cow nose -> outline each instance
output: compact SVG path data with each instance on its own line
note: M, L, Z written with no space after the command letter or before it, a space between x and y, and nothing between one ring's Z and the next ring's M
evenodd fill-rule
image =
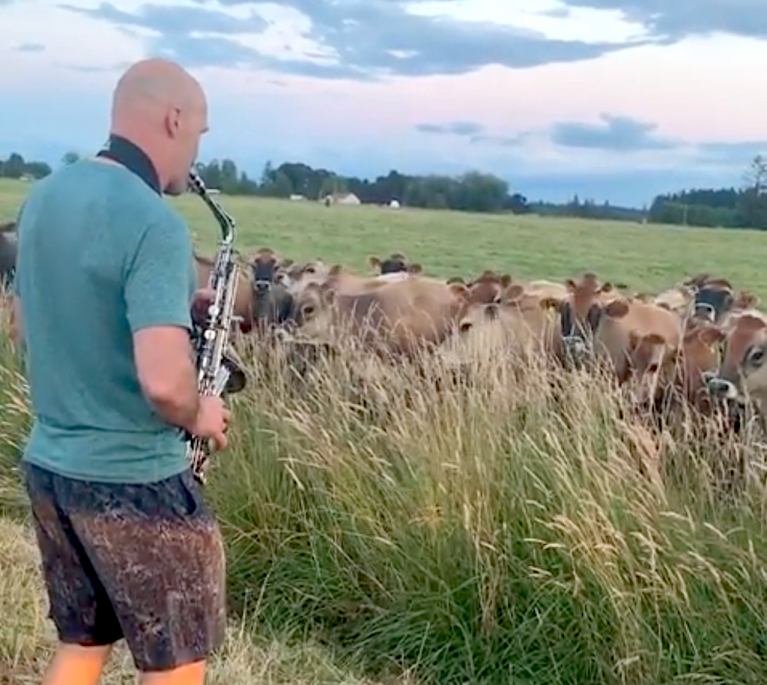
M695 307L695 317L703 319L709 321L713 323L716 317L716 312L715 308L711 305L707 303L698 303Z
M583 354L586 350L586 344L584 340L578 336L565 336L563 339L563 344L566 350L574 354Z
M257 280L255 283L256 290L260 293L264 293L269 291L271 287L271 282L264 280Z
M737 399L737 390L734 384L731 382L721 378L714 377L707 382L706 386L710 393L715 396L726 399Z

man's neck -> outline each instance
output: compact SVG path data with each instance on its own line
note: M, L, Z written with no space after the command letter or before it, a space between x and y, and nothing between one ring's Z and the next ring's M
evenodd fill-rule
M122 136L111 133L107 146L97 153L97 157L114 161L124 166L140 178L157 193L163 195L158 171L147 154L136 144Z

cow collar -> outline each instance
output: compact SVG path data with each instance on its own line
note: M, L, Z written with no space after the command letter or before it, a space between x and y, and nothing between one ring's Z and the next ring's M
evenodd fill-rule
M124 166L139 177L158 195L162 195L159 176L155 167L148 155L137 145L125 138L112 134L105 148L99 151L96 156L110 159Z

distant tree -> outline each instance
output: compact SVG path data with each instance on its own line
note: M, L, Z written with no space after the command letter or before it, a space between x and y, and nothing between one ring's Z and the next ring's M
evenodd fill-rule
M754 191L757 196L767 191L767 158L758 153L752 160L747 169L744 175L745 181L745 189Z
M68 151L63 155L62 160L62 165L68 165L72 164L76 162L80 159L80 155L74 151Z
M18 153L13 152L3 164L2 172L5 178L19 179L26 173L26 164L24 158Z

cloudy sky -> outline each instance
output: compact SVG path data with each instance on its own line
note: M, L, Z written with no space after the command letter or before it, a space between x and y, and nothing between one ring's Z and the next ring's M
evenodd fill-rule
M86 0L0 0L0 58L12 67L0 70L0 156L15 150L56 163L69 148L88 153L98 148L107 135L110 92L122 69L133 60L150 55L174 58L194 73L208 90L211 130L203 143L202 158L230 156L251 174L258 176L265 161L302 161L348 174L375 176L393 168L412 173L457 173L474 168L499 174L532 199L564 200L573 194L637 206L651 201L655 194L685 187L741 184L744 167L756 152L767 151L767 96L762 92L767 51L767 0L355 0L282 0L272 3L243 0L175 0L90 2Z

